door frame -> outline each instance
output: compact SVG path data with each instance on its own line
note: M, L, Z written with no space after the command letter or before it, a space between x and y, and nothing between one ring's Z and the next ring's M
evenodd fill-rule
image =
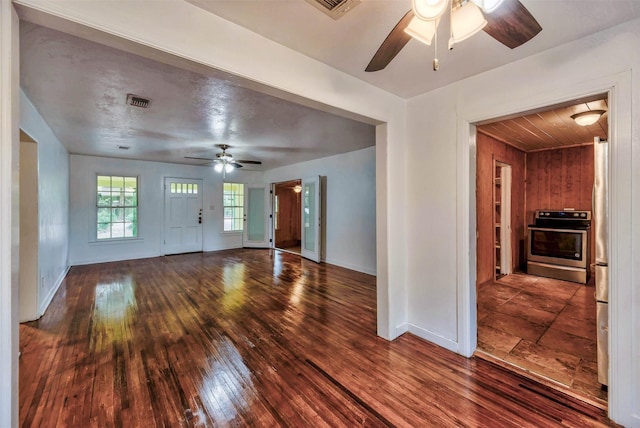
M631 216L633 203L632 144L632 71L628 70L623 72L538 93L528 98L514 101L471 106L468 110L459 111L457 122L457 150L459 154L456 167L457 189L456 247L458 256L456 262L458 301L458 353L470 357L477 347L476 244L475 240L476 220L475 191L476 177L475 156L476 152L476 132L475 123L538 109L587 96L606 93L608 97L609 113L609 146L610 178L609 189L610 249L609 352L610 358L609 417L615 420L626 419L634 405L634 382L628 382L629 373L634 373L634 343L628 339L632 336L634 324L633 291L632 287L634 275L632 232L633 220Z
M276 238L276 216L275 209L276 187L278 184L295 181L298 181L301 186L302 184L302 178L291 178L293 179L283 180L276 182L269 183L270 189L270 209L269 213L270 227L270 244L269 248L275 249L293 254L301 255L301 252L297 253L280 248L277 247ZM300 209L302 209L302 192L299 192L300 198L297 203L300 205ZM302 221L300 224L300 231L302 235ZM301 249L302 247L302 241L301 243Z

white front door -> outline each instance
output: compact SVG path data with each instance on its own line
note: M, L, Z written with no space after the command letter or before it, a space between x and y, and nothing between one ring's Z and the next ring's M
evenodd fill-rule
M268 248L269 244L268 219L267 210L269 206L269 192L267 186L263 185L245 185L243 247L258 248Z
M302 219L301 249L302 256L316 262L320 262L321 256L321 189L320 176L302 180L302 196L301 213Z
M203 200L202 196L203 190L202 180L198 179L165 178L165 216L164 239L164 254L173 254L202 251L202 212Z

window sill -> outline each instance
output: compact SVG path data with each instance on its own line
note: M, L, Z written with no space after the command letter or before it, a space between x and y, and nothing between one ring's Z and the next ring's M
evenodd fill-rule
M135 243L143 242L144 240L143 238L137 237L135 238L119 238L99 240L95 240L89 241L89 245L97 245L112 244Z
M227 235L231 236L236 235L242 235L243 233L243 231L224 231L219 233L221 234L219 235L227 236Z

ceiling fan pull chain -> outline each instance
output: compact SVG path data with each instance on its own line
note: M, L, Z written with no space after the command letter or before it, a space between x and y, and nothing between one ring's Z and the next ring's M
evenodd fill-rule
M438 27L439 20L437 20L436 23L436 31L434 34L434 57L432 65L433 69L433 71L437 71L439 68L439 62L437 56L438 38L437 25Z
M458 7L460 6L460 3L456 0L451 0L450 7L450 15L449 13L450 19L450 30L448 44L448 49L451 50L453 49L453 19L454 5L454 1L456 2Z

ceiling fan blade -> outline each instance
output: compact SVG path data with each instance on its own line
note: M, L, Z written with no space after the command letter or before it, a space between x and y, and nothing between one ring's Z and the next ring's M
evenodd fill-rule
M515 48L529 41L543 29L533 16L519 0L504 0L497 10L490 14L486 14L485 16L488 23L483 30L495 39L511 49Z
M364 71L369 72L375 72L383 69L389 64L408 42L412 37L403 31L408 26L414 15L413 11L409 10L392 30L383 42Z
M261 161L249 160L239 160L235 162L246 164L248 164L261 165L262 163Z
M203 160L210 161L214 161L214 159L210 158L196 157L186 156L183 158L188 159Z
M241 168L244 166L237 162L231 162L229 164L231 165L235 168Z

